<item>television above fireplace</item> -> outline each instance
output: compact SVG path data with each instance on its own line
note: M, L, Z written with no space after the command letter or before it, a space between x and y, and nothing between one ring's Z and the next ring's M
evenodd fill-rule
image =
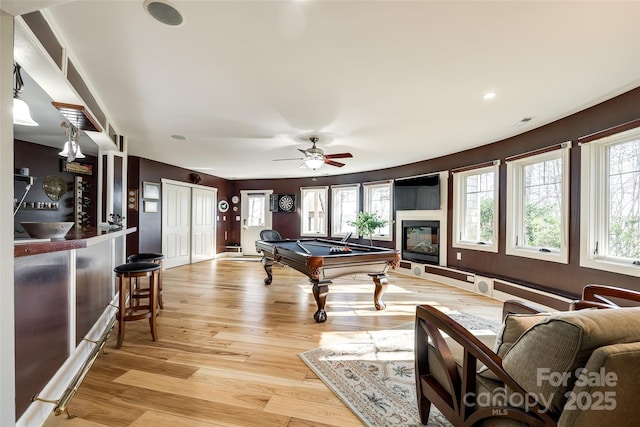
M396 180L394 184L394 194L395 210L440 210L440 183L439 174L410 178Z

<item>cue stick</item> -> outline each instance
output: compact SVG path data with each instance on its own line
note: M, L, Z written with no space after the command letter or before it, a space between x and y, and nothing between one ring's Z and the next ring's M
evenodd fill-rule
M312 253L299 242L301 241L298 241L296 242L299 247L307 254L311 254Z

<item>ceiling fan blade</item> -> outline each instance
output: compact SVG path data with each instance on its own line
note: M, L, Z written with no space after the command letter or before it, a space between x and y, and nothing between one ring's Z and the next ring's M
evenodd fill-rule
M282 161L299 160L304 160L304 158L281 158L279 159L274 159L271 161Z
M306 148L305 150L301 149L298 148L297 150L304 154L306 157L308 154Z
M323 157L331 159L334 158L351 158L353 157L351 153L337 153L335 154L328 154Z
M340 162L338 162L325 158L324 163L329 165L337 167L341 167L345 166L345 164Z

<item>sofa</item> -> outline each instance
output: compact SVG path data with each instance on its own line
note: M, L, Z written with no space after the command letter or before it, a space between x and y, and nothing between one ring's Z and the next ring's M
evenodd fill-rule
M415 329L415 352L417 401L422 422L426 425L432 403L455 426L569 426L584 427L610 425L621 426L640 426L639 384L640 372L640 307L623 307L618 304L621 295L630 296L630 301L640 301L640 293L624 290L615 290L616 300L600 297L606 287L599 285L589 288L573 306L582 310L549 313L533 309L530 305L513 302L505 303L503 324L499 332L491 339L474 335L437 308L427 305L417 306Z

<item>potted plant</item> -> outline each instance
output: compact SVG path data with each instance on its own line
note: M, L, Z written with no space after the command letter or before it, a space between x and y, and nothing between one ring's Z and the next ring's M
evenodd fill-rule
M372 236L374 232L380 228L385 226L388 222L388 220L380 218L377 213L361 212L363 211L359 212L355 221L347 221L348 225L356 227L357 232L359 236L364 236L368 237L370 241L370 245L373 246L372 241Z

